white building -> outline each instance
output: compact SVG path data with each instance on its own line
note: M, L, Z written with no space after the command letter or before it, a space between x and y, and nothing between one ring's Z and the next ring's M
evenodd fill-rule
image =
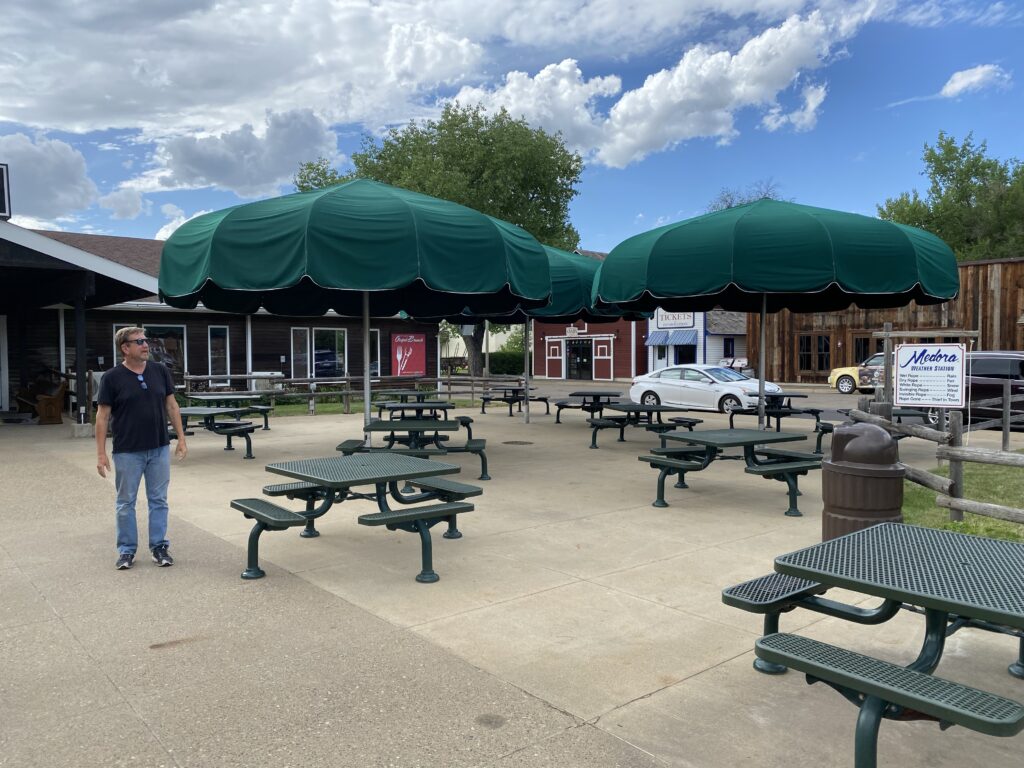
M658 309L648 323L648 330L645 342L648 354L648 370L652 371L672 365L691 363L717 364L724 359L746 358L746 314L716 310L709 312L669 312Z

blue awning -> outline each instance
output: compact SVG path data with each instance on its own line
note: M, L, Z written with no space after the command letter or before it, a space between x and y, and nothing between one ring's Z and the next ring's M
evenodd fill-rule
M667 343L669 345L691 345L696 346L698 343L698 334L696 330L673 330L669 336Z
M651 346L666 345L669 333L666 331L653 331L649 333L645 343L646 346Z

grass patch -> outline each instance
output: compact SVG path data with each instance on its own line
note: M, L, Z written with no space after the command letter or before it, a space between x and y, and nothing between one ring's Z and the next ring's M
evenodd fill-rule
M935 503L936 492L905 480L903 512L904 522L921 526L1020 542L1024 542L1024 525L965 512L963 522L953 522L949 520L950 510L938 507ZM964 496L972 500L1020 508L1024 508L1024 470L1014 467L964 462ZM948 478L948 466L931 470L935 473Z

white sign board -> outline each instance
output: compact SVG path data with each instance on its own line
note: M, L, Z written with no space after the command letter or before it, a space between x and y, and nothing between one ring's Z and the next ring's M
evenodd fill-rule
M964 344L905 344L896 346L894 366L894 404L898 406L921 406L945 408L962 408L965 404L965 371L966 349Z
M659 308L656 311L655 323L657 327L662 329L675 328L693 328L695 324L694 312L668 312Z

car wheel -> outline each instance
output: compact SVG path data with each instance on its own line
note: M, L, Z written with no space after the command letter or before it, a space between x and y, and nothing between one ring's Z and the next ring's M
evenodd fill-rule
M852 394L856 388L856 383L852 376L841 376L837 382L836 387L839 392L843 394Z
M719 402L719 410L723 413L729 413L732 411L741 407L741 403L738 398L732 395L725 395Z
M643 393L640 402L644 405L661 405L660 397L654 391L648 391Z

